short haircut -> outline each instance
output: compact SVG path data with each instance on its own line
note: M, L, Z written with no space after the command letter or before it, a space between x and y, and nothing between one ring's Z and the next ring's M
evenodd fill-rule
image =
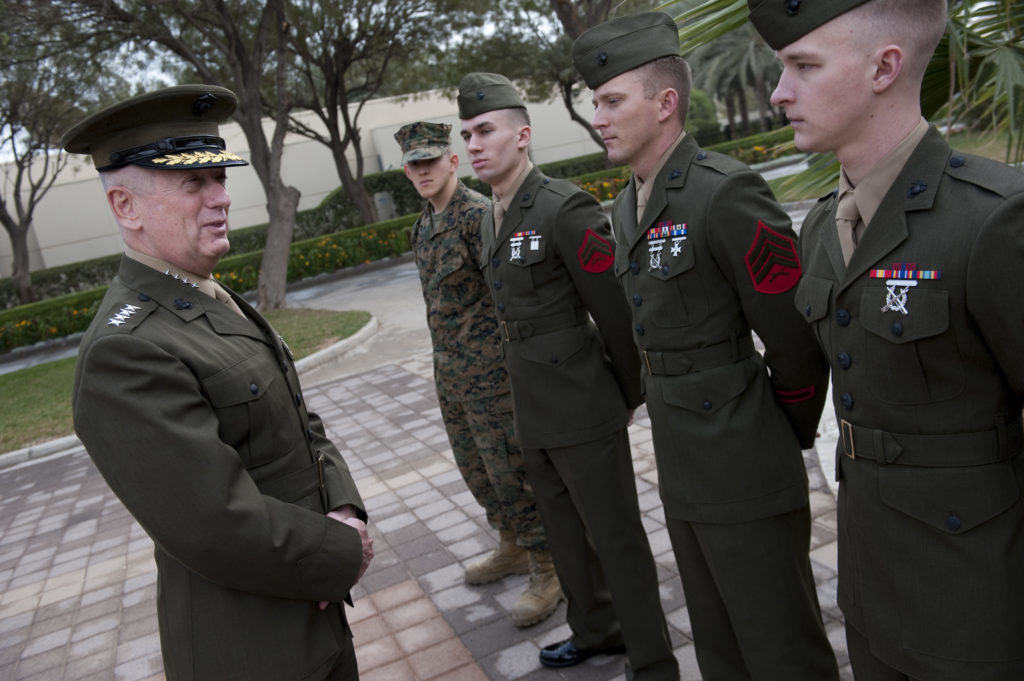
M679 99L677 115L681 124L685 124L689 103L692 84L691 69L685 59L678 55L667 55L651 61L636 68L637 74L643 85L643 94L646 99L652 99L660 92L669 88L673 89L677 92Z
M510 108L504 109L508 116L507 120L513 125L518 126L530 126L531 123L527 108L517 107Z
M149 172L160 172L158 171L150 171L131 165L98 172L104 192L115 186L123 186L137 194L147 193L151 185Z
M928 64L945 31L947 23L947 0L871 0L850 11L852 15L866 23L864 33L878 40L898 44L904 51L906 60L905 67L916 80L922 79Z

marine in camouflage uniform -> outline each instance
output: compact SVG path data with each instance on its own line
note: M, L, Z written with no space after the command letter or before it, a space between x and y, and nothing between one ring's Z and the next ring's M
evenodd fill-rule
M480 225L483 215L490 210L490 201L458 180L455 173L459 161L449 151L450 125L419 122L402 127L395 136L404 149L403 162L407 175L428 203L412 228L411 241L421 281L433 347L435 385L445 425L456 463L474 498L485 510L489 524L500 532L501 542L494 554L467 567L466 580L472 584L489 582L511 574L535 573L530 587L510 613L514 622L523 627L549 617L563 596L547 557L548 547L533 493L526 482L523 458L515 439L509 379L500 356L500 345L491 297L477 263L481 246ZM542 574L546 564L551 575Z

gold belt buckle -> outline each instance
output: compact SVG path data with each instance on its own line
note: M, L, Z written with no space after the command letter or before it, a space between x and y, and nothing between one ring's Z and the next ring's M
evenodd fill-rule
M510 336L509 331L508 322L502 319L501 324L503 330L505 338L503 339L507 342L510 342L512 340Z
M851 459L855 459L855 448L853 436L852 424L844 419L840 420L841 430L841 435L843 443L843 454Z

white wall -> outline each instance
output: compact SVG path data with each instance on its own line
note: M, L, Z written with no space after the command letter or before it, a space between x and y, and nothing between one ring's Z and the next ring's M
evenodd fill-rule
M109 213L96 170L83 157L75 157L35 211L33 227L29 235L31 268L36 269L56 266L115 253L121 250L118 227ZM401 152L392 135L404 124L418 120L452 124L453 149L463 158L465 149L458 136L459 122L453 93L432 91L412 97L383 98L366 102L358 120L362 131L366 175L400 166ZM286 139L282 165L283 180L301 190L300 210L313 207L340 184L330 152L325 146L297 135L289 135ZM527 105L533 124L532 158L540 164L599 151L582 127L572 121L559 99L548 103ZM265 195L254 170L248 166L228 169L228 186L232 197L231 226L238 228L267 222ZM231 123L220 128L228 150L248 159L250 155L244 135L237 124ZM13 256L5 234L0 240L0 276L10 276ZM590 108L588 91L577 104L577 110L586 115ZM308 111L303 117L306 124L319 126L319 120ZM264 123L268 138L273 131L270 120ZM354 172L354 153L347 154ZM460 172L470 173L469 165L464 163Z

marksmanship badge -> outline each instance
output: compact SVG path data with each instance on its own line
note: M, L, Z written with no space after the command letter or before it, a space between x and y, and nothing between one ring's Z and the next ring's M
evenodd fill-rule
M913 287L917 286L920 280L936 280L941 278L941 272L937 270L927 270L917 269L916 263L894 263L892 269L877 269L869 271L869 278L882 278L886 279L887 294L885 303L880 310L884 312L889 311L898 312L904 315L910 314L907 308L909 290Z
M648 243L649 261L649 270L653 271L661 267L662 252L667 241L671 240L671 255L678 256L681 251L682 243L687 237L687 225L683 223L674 223L670 221L661 221L647 231L646 239Z
M510 262L516 262L522 260L522 246L525 239L529 237L529 249L535 251L539 249L540 240L542 235L537 235L535 230L528 230L514 233L509 240L511 252L510 257Z

